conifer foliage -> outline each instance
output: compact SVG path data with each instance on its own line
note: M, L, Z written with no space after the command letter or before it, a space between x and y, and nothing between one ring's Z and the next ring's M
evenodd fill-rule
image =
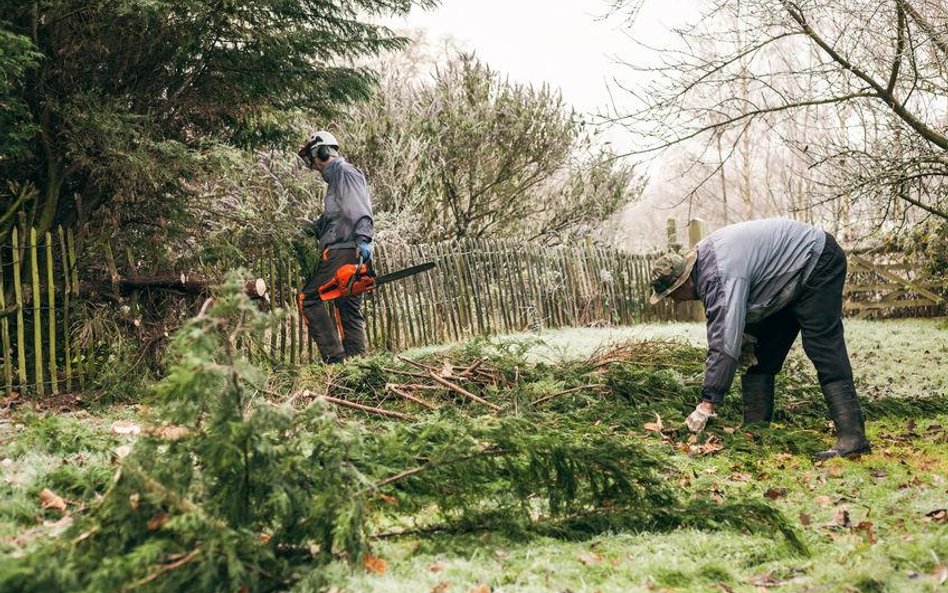
M573 538L616 529L672 529L680 526L782 531L792 546L803 548L780 514L761 502L707 507L678 500L667 463L608 425L557 413L518 412L519 402L512 398L502 414L473 413L453 405L406 421L346 419L319 397L299 410L275 396L265 374L247 360L245 346L268 322L241 293L236 279L174 336L169 375L158 385L151 427L119 464L106 493L79 516L67 534L39 545L28 557L0 562L0 588L4 591L286 591L303 577L308 585L320 581L324 563L334 560L360 561L376 537L493 530L518 538L539 534ZM349 379L369 381L379 369L370 363Z

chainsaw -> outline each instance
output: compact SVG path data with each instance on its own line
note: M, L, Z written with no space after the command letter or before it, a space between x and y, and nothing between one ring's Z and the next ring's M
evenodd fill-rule
M370 264L364 263L360 254L357 264L345 264L338 269L333 278L318 288L321 301L327 301L349 296L356 296L373 290L386 283L408 277L435 268L435 262L427 262L392 272L378 277Z

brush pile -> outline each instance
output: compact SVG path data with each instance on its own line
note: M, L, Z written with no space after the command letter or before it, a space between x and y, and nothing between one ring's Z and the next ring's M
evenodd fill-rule
M235 286L175 335L170 371L157 390L152 426L174 426L174 431L143 430L128 456L117 462L113 477L61 537L38 543L26 557L0 560L0 591L262 591L291 590L296 582L318 583L324 563L338 559L359 562L378 538L495 531L517 539L541 534L572 539L611 530L731 529L773 535L801 554L806 549L784 517L760 500L716 505L682 499L677 483L678 474L668 457L643 445L645 434L675 441L674 424L694 405L703 354L692 347L668 343L629 344L605 350L584 361L556 364L529 361L525 345L476 342L418 361L382 355L342 367L314 367L290 389L279 388L280 378L249 363L237 346L242 335L267 323Z

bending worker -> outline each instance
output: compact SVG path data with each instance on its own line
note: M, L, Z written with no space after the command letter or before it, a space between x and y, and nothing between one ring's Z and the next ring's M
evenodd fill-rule
M311 336L316 342L322 358L326 363L338 363L349 357L364 354L367 344L365 321L361 308L363 299L362 295L342 297L334 300L335 320L319 296L319 287L332 279L339 268L347 264L356 264L360 257L365 264L372 260L374 231L372 208L364 174L339 155L339 143L330 132L318 131L313 133L298 154L309 168L320 172L327 185L324 210L314 224L321 254L320 261L306 282L299 296L299 305Z
M779 372L798 333L802 334L803 349L817 370L819 382L837 430L837 441L832 449L817 454L819 459L868 453L871 447L865 435L863 414L854 387L852 370L845 343L842 319L842 293L847 267L846 256L832 235L807 224L783 219L767 219L731 225L712 233L684 256L673 252L659 257L652 269L652 305L667 296L678 302L700 299L706 310L708 351L701 402L685 422L693 432L699 432L714 415L714 406L722 402L737 369L745 331L756 339L756 362L742 377L744 424L771 422L774 409L774 376Z

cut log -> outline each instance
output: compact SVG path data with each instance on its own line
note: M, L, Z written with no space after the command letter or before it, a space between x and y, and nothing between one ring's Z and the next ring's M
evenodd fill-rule
M215 280L210 280L196 273L165 273L151 276L132 276L82 282L80 286L80 296L88 297L101 296L125 296L135 291L167 291L193 295L206 295L210 289L220 284ZM265 299L267 295L267 284L262 278L247 279L244 285L244 293L252 299Z

